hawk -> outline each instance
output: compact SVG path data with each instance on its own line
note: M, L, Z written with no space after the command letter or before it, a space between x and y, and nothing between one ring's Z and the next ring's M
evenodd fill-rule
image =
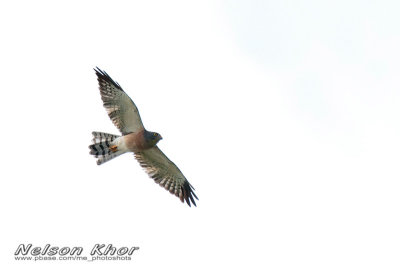
M108 115L114 124L121 132L122 136L100 132L92 132L93 137L92 142L94 143L89 146L90 154L96 156L98 165L102 164L110 160L127 152L133 152L136 159L147 173L154 181L179 198L182 202L186 202L189 206L196 205L194 198L198 199L196 195L193 191L194 189L176 165L158 148L157 144L162 138L159 133L148 131L144 128L138 109L132 100L124 91L119 84L112 79L106 72L96 67L95 72L97 76L101 98Z

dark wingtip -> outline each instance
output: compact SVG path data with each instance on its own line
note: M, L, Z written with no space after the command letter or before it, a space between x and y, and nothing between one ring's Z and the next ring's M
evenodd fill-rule
M97 74L98 80L99 82L103 80L114 85L114 86L122 91L123 91L121 87L118 82L114 81L108 74L108 73L96 66L94 69L96 76Z
M99 78L108 76L108 74L104 71L100 69L100 68L96 66L94 69L95 73Z
M184 199L190 208L192 203L195 207L197 207L196 203L194 199L195 197L197 201L198 199L198 198L194 192L194 187L187 181L186 180L182 187L182 190L184 195Z

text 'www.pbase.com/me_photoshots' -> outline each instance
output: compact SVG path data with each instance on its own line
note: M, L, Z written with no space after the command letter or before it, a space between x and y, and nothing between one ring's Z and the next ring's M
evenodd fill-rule
M34 246L31 244L20 244L17 248L14 254L15 260L20 261L89 261L87 262L96 261L131 261L139 249L139 246L124 246L118 247L111 244L96 244L89 248L88 249L80 246L65 246L61 247L48 244L41 246Z

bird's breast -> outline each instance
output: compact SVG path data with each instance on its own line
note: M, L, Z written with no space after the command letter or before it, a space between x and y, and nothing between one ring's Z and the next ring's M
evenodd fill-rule
M144 131L139 131L141 132L126 134L128 135L123 136L124 138L124 142L126 146L129 150L133 152L137 151L141 151L150 148L144 137Z

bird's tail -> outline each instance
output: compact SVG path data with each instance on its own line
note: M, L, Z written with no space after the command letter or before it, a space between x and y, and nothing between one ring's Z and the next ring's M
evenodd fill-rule
M98 158L97 163L99 165L104 163L124 153L125 152L117 150L117 148L113 143L113 141L119 137L121 136L100 132L92 132L93 137L92 142L93 144L89 146L90 152L90 154L96 156L94 157Z

